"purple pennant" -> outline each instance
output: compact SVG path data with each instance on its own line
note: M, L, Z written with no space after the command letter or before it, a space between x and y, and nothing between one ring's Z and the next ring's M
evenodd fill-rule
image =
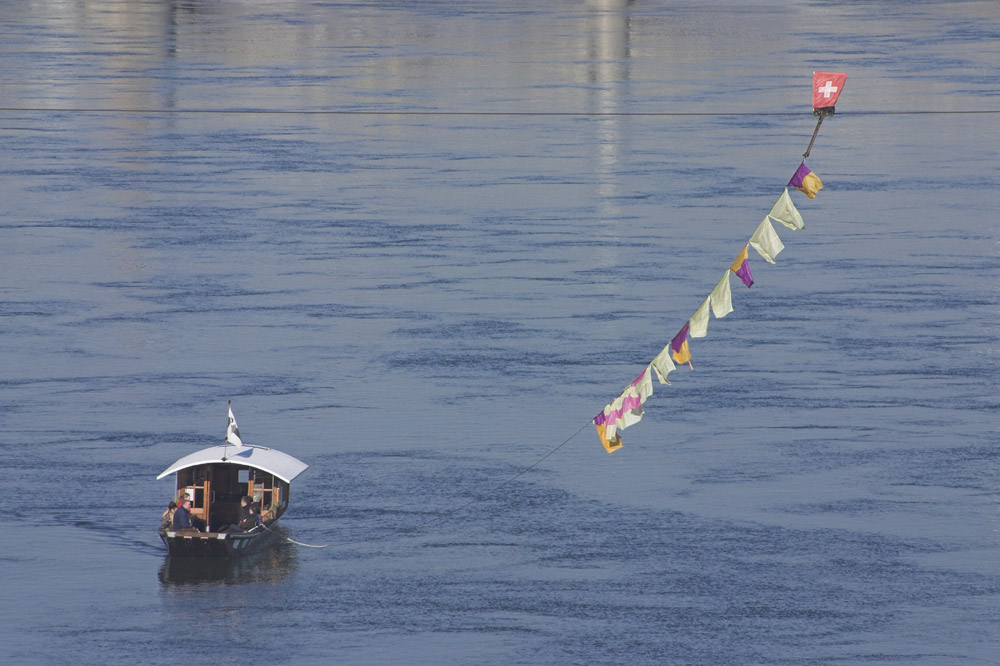
M685 323L682 329L674 337L671 342L671 347L674 352L680 352L681 347L688 337L689 323Z
M754 280L749 268L748 255L748 251L749 245L745 245L743 249L731 265L730 270L737 275L748 288L754 284Z
M810 169L805 165L803 161L789 182L787 186L801 189L803 180L808 174L812 173Z
M748 260L744 260L739 269L734 272L749 289L754 283L754 279L751 273Z

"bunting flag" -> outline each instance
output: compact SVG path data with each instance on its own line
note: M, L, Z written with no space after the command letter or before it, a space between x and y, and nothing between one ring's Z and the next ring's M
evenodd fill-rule
M787 185L795 188L806 194L807 198L813 199L819 191L824 187L819 177L807 167L803 161Z
M777 221L789 229L799 230L804 228L804 223L802 218L791 199L786 186L783 192L768 214L769 217Z
M731 270L726 270L724 276L717 284L710 295L713 313L716 318L723 318L733 311L731 295L730 278Z
M684 324L681 330L675 335L670 344L672 351L672 357L678 363L687 363L692 370L691 358L688 341L688 337L690 322Z
M689 320L689 333L692 338L699 338L706 337L709 323L710 299L710 295L703 302Z
M231 400L229 404L228 421L226 439L227 442L238 446L242 446L242 442L239 429L234 416L231 406Z
M813 109L820 109L833 108L846 82L846 73L813 72Z
M609 441L607 438L605 421L604 420L604 414L600 413L594 420L595 426L599 437L602 444L608 453L611 453L619 448L621 448L623 445L620 435L615 435L613 439Z
M665 385L671 385L667 378L670 372L676 369L676 367L670 356L671 346L669 343L651 362L651 366L655 372L659 383Z
M768 217L766 215L763 220L749 240L749 244L768 262L772 264L776 263L774 259L785 247L774 230Z
M745 285L749 288L754 284L754 279L750 271L748 259L748 249L749 245L747 244L730 267L730 270L739 277Z
M653 386L648 365L644 370L636 379L631 382L630 387L636 391L640 398L640 404L645 402L653 393Z
M599 437L606 450L610 453L622 446L622 441L616 430L624 429L642 419L643 413L642 405L652 393L652 382L650 376L650 369L648 365L644 370L613 402L606 406L604 410L593 419Z

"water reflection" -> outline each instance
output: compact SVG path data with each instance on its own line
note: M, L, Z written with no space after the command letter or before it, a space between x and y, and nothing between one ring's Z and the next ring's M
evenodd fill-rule
M273 583L282 581L298 568L295 548L287 544L280 544L263 552L239 558L188 558L166 557L158 573L159 581L165 586L195 585L209 583L221 583L225 585L241 585L249 583Z
M588 82L592 87L591 111L604 114L613 114L623 112L622 102L628 98L627 84L630 78L630 15L628 11L630 0L588 0L587 7L593 11L588 21L586 55L591 64L588 68ZM617 200L621 193L622 120L620 116L612 115L598 119L598 186L600 214L607 219L619 217Z

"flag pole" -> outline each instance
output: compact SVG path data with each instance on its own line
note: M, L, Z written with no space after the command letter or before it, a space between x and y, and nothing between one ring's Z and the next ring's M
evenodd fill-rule
M814 114L818 115L818 120L810 141L806 151L803 155L803 159L808 158L810 154L821 125L825 117L834 113L834 107L822 108L814 109Z
M228 417L227 419L227 433L226 437L224 441L224 449L222 459L223 463L227 461L228 444ZM231 399L228 403L230 414L231 412Z

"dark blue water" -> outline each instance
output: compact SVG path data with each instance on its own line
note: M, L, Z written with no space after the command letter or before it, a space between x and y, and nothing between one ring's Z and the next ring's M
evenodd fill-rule
M960 112L999 110L1000 9L994 2L809 2L678 4L662 2L37 2L0 5L0 530L0 660L23 664L247 664L893 664L1000 664L1000 513L997 445L1000 266L997 114ZM296 482L282 529L290 539L329 548L284 547L247 561L196 565L168 560L154 530L174 485L154 477L180 456L222 440L230 398L246 441L284 450L312 465ZM694 369L680 368L648 399L645 419L622 433L626 447L607 456L588 423L678 331L722 275L797 168L815 125L809 106L812 70L848 72L837 114L824 122L808 162L827 186L813 201L793 192L806 229L775 228L787 247L772 267L751 251L752 290L733 280L734 312L692 343Z

